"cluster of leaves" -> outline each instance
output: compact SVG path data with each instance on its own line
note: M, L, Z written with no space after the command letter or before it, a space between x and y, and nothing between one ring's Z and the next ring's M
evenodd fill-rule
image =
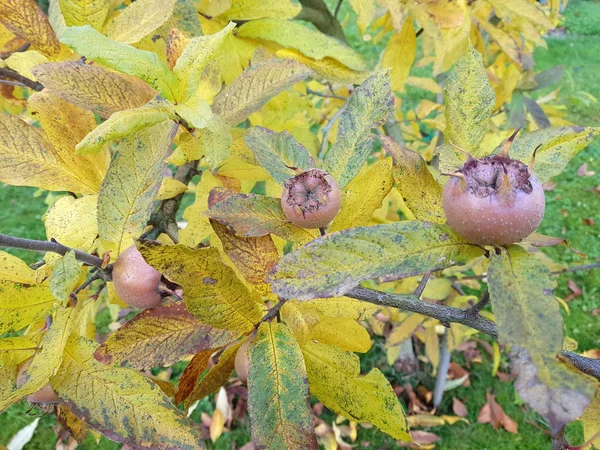
M533 75L530 51L556 19L557 3L551 1L551 16L527 0L476 2L381 2L385 10L376 10L374 2L353 2L363 32L369 25L391 37L378 71L371 73L361 56L343 42L336 19L321 2L231 0L194 3L190 0L51 0L47 17L33 0L0 0L3 60L0 75L15 82L1 85L3 113L0 117L0 182L60 192L44 218L47 238L75 250L103 256L102 264L86 265L74 251L46 255L34 270L8 253L0 253L0 410L50 383L62 400L57 415L77 440L92 430L135 448L202 448L204 436L176 405L188 408L230 381L238 347L249 339L248 407L254 444L259 448L318 448L308 392L334 412L354 422L368 422L398 440L411 441L405 414L394 390L378 368L361 375L358 355L372 347L364 322L381 333L375 313L381 310L392 325L385 348L392 363L415 330L425 343L428 360L437 367L440 318L360 301L359 285L400 294L413 292L420 274L432 274L430 289L447 307L464 308L473 298L454 293L448 278L487 272L499 343L512 347L519 395L559 433L566 423L578 418L591 402L599 383L556 359L563 346L562 322L545 259L532 249L558 240L538 235L519 245L493 251L465 242L446 225L441 203L442 181L426 162L437 152L441 172L454 171L464 160L463 149L478 157L489 153L524 113L523 101L539 127L513 142L512 156L528 163L536 151L535 172L542 182L561 172L571 158L591 141L600 130L572 126L554 127L517 90L535 89L556 79L556 72ZM110 281L110 261L135 244L149 264L162 273L166 292L182 289L183 302L172 296L160 306L139 313L97 344L95 317L107 307L116 319L123 305ZM334 176L343 192L342 209L325 235L290 224L280 208L281 185L299 170L320 167ZM399 93L407 83L441 93L438 83L408 76L415 59L418 34L423 36L421 66L432 64L435 75L446 72L444 105L423 100L413 116L401 114ZM148 370L192 358L176 386L147 374ZM443 113L423 125L442 132L447 144L423 143L421 131L402 122ZM475 331L456 322L446 334L452 351ZM187 226L179 229L175 215L185 192L195 192L195 202L182 213ZM17 368L31 358L25 384L16 387ZM338 122L316 128L332 113ZM320 31L293 19L311 20ZM513 118L507 123L506 103Z

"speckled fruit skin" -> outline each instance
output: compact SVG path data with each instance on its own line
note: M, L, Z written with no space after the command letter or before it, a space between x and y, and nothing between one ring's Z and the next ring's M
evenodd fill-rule
M33 403L41 405L46 405L57 404L61 402L61 401L56 393L48 383L39 390L38 391L27 396L27 400ZM20 388L25 382L25 378L24 373L26 369L30 366L32 360L29 360L20 368L17 379L17 388Z
M159 292L159 288L161 279L161 274L155 269L146 263L142 256L135 246L131 246L119 255L113 266L112 276L116 293L124 302L133 307L144 309L151 308L160 304L162 298Z
M281 199L281 204L284 214L289 221L298 227L312 229L328 226L340 211L341 207L341 191L335 179L326 172L319 169L310 169L292 178L285 183Z
M462 179L453 177L446 184L443 191L443 208L446 214L448 224L460 235L471 243L481 245L496 245L503 246L520 241L535 231L539 225L544 215L545 205L545 198L542 185L532 173L529 179L532 189L530 194L516 188L510 202L503 200L499 195L494 194L481 198L474 195Z
M249 365L248 348L251 342L248 340L241 345L238 350L236 354L235 363L235 368L238 379L245 384L247 383L249 372Z

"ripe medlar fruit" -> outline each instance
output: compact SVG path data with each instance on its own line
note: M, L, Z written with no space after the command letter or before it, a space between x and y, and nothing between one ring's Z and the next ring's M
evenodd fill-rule
M545 198L541 183L525 164L509 157L507 152L478 159L470 157L464 165L446 184L443 191L443 206L447 219L447 223L460 235L471 243L481 245L506 245L520 241L536 230L544 215L545 207Z
M249 372L249 361L248 350L251 340L247 340L240 346L236 354L235 363L235 369L238 379L245 384L247 383Z
M35 403L41 405L46 405L57 404L61 402L58 396L49 383L48 383L39 390L27 396L27 400L32 403ZM28 360L19 370L17 381L17 389L24 385L26 381L24 373L31 364L32 360Z
M159 289L161 278L161 274L155 269L147 264L135 245L133 245L120 254L113 265L112 277L116 293L124 302L133 307L144 309L152 308L160 304L162 299Z
M285 182L281 199L281 205L286 218L293 224L302 228L317 228L324 227L330 224L341 209L341 191L336 181L325 171L318 169L310 169L291 178Z

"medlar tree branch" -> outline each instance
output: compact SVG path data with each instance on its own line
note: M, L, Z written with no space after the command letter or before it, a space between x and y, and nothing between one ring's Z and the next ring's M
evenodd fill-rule
M0 234L0 247L16 248L33 251L46 252L51 252L59 254L63 256L70 251L74 251L76 259L86 264L102 269L103 260L100 257L83 252L82 251L70 248L54 240L48 241L34 240L21 238Z
M337 19L337 9L335 15L332 15L327 6L322 0L299 0L302 5L302 11L294 18L307 21L313 24L317 29L323 33L339 39L345 43L347 42L342 27Z
M476 306L488 301L485 297L472 308L460 308L421 301L417 295L411 294L399 294L387 293L363 287L356 287L344 295L348 297L387 307L392 307L416 313L439 320L444 324L459 323L470 327L486 334L498 341L498 334L496 324L480 315L479 310ZM583 373L595 377L600 381L600 359L589 358L564 350L561 355L568 360Z
M30 79L7 67L3 67L5 68L0 68L0 78L4 79L13 80L18 82L25 86L37 91L40 91L44 89L44 86L40 83L36 81Z

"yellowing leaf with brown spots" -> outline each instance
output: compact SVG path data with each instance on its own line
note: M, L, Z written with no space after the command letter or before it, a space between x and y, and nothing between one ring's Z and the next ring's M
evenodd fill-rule
M439 223L445 223L445 214L442 207L442 186L435 180L422 156L396 143L392 138L382 136L380 140L384 149L393 158L393 176L396 183L396 187L400 193L406 205L417 220L427 220Z
M342 204L342 208L330 227L331 232L337 231L350 228L369 225L373 215L374 211L380 208L383 200L387 195L393 186L392 169L389 161L382 160L377 162L361 175L353 179L343 191Z
M77 26L90 25L96 29L101 30L111 6L111 0L58 0L59 6L67 26Z
M183 214L184 219L188 222L186 227L180 231L180 243L184 244L190 247L195 247L206 238L214 233L208 218L203 214L208 208L208 199L210 191L215 187L222 186L220 179L216 177L209 171L204 171L196 189L195 202L186 209Z
M40 129L29 125L17 117L0 114L0 181L9 184L20 186L32 186L54 191L67 191L90 194L97 192L97 188L90 184L89 180L78 175L80 170L85 173L88 169L85 165L90 163L85 159L79 160L82 166L76 164L77 158L65 149L55 149Z
M360 84L368 77L369 73L365 71L354 71L335 59L329 57L321 59L314 59L306 56L296 50L286 48L282 48L276 52L277 56L281 58L294 60L308 67L312 70L321 78L333 83L350 84Z
M55 299L47 286L37 285L32 286L6 281L0 281L0 334L19 330L37 320L44 318L52 312L54 308Z
M186 399L185 404L186 409L196 401L200 400L215 391L228 382L232 375L235 365L235 359L237 351L242 343L238 342L225 350L220 357L217 364L213 365L204 377L198 383Z
M41 9L34 0L0 0L0 21L12 32L16 35L25 39L30 42L33 47L51 57L57 55L60 51L60 44L47 18Z
M139 41L165 23L173 13L173 9L177 0L139 0L131 4L107 22L103 31L110 39L127 44L133 44Z
M355 422L369 422L382 431L396 439L408 442L412 441L409 433L405 414L401 404L390 384L382 373L376 367L367 374L361 377L359 357L352 353L343 351L332 346L311 342L305 342L302 347L310 389L311 393L333 411Z
M46 235L48 239L54 238L58 242L66 246L86 251L90 251L98 234L97 217L97 204L98 196L94 195L80 197L76 199L70 196L66 196L59 199L50 209L43 219L45 223Z
M158 192L162 175L166 166L165 160L171 151L171 142L178 127L170 119L159 124L141 131L123 140L118 147L102 185L98 201L98 229L100 238L117 244L118 252L130 245L130 236L139 237L150 217L154 201Z
M112 440L138 448L193 450L205 448L197 426L191 423L183 413L175 408L158 386L135 370L124 368L112 368L96 361L93 356L98 344L84 338L73 335L66 344L62 366L52 380L52 386L75 415Z
M97 360L107 365L118 365L141 370L171 365L189 355L207 350L218 348L228 344L238 337L237 333L215 328L202 324L192 315L188 311L183 303L174 303L156 307L142 312L127 322L121 327L108 335L104 343L96 350L94 355Z
M8 337L0 339L0 368L17 366L34 355L38 349L38 345L28 337L24 336L17 336L13 337Z
M600 436L598 433L600 430L600 386L596 391L594 398L592 398L591 403L583 415L580 419L583 423L584 429L584 437L586 442L595 437L593 442L597 445L600 444Z
M103 118L107 118L117 111L141 107L152 99L157 94L149 85L137 78L111 71L99 66L70 61L41 64L32 69L33 74L44 86L47 91L66 100L76 106L95 112Z
M233 269L225 264L218 249L211 247L194 249L181 245L166 246L153 242L138 243L138 248L147 262L170 280L182 286L185 292L184 299L188 310L203 324L242 333L252 330L255 324L260 321L264 313L264 308L258 296L250 291L237 277Z
M0 251L0 280L7 281L11 281L16 283L29 284L36 284L35 271L29 267L26 263L17 257L5 252Z
M229 20L251 20L269 17L273 17L281 19L292 19L300 13L302 6L298 0L232 0L230 8L221 15Z
M73 251L70 251L64 255L58 258L55 262L50 281L50 289L56 299L65 303L69 298L70 294L78 287L83 271L81 263L78 262Z
M96 123L93 113L68 103L63 99L44 92L33 94L29 99L28 104L31 112L40 122L48 139L52 144L56 153L64 164L81 184L87 185L91 191L98 192L110 161L110 154L108 150L100 151L97 155L81 156L75 154L75 148L82 139L96 127Z

